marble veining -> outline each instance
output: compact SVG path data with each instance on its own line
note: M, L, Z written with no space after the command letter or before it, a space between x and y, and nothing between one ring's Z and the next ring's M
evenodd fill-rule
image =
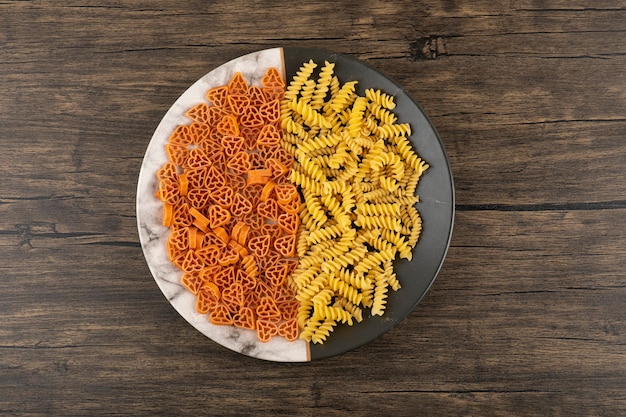
M289 342L281 337L274 337L267 343L260 342L254 331L237 328L233 326L217 326L209 322L206 315L198 314L195 309L195 297L181 283L182 272L168 260L166 244L169 233L168 228L162 225L162 204L154 195L157 189L156 173L167 160L165 145L170 135L178 125L191 123L184 113L195 104L205 101L204 95L208 89L226 84L236 72L241 72L250 85L261 85L260 81L268 67L276 67L282 74L283 70L281 47L259 51L237 58L211 71L187 89L171 107L156 129L146 151L139 176L136 200L138 229L142 248L149 268L155 280L165 297L182 317L198 330L212 340L230 349L255 358L281 362L301 362L309 360L307 343L303 341Z

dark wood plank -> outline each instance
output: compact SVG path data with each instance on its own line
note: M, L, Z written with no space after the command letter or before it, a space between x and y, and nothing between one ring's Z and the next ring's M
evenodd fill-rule
M0 317L0 415L357 415L612 416L626 413L626 318L623 305L626 300L626 179L626 76L626 7L619 1L422 1L307 2L287 7L279 2L157 2L120 0L104 5L85 0L64 4L48 1L0 2L0 177ZM456 226L447 260L432 289L405 321L376 341L340 356L309 364L275 364L252 359L224 349L195 331L171 308L152 279L138 244L134 202L138 171L147 144L163 113L191 83L223 62L258 49L284 45L326 48L358 57L399 81L430 115L450 156L457 192Z

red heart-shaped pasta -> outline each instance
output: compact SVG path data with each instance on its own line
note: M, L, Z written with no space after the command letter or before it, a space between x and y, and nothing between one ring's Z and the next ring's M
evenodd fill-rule
M241 306L239 310L233 317L233 324L238 327L246 329L255 330L256 328L256 321L254 311L251 307Z
M210 322L214 324L225 325L230 325L233 323L232 314L228 308L223 304L218 304L211 312L209 317Z
M195 121L208 124L209 120L208 116L208 112L209 106L205 103L202 102L197 104L185 112L185 116Z
M278 333L278 327L276 322L271 320L261 319L257 319L256 325L257 331L257 335L260 341L267 342L274 336Z
M248 91L248 84L243 76L240 72L236 72L233 76L229 82L227 86L229 95L246 95Z
M256 237L249 240L247 245L250 250L256 255L261 257L266 256L270 248L271 244L270 236L265 235L261 235L263 236Z
M299 331L296 317L291 319L283 322L278 326L277 330L277 334L283 337L289 341L294 341L298 339Z
M257 211L259 215L269 220L276 221L278 217L278 205L276 201L272 199L267 199L267 200L260 202L257 207Z
M250 100L250 106L256 108L261 107L266 101L266 99L261 88L257 86L250 86L248 89L248 96Z
M205 95L206 99L210 102L214 104L214 107L222 108L228 104L227 97L228 99L228 86L220 86L209 89Z
M258 305L256 309L257 316L261 319L277 321L281 319L281 313L276 304L273 298L269 296L264 296L259 299Z
M295 235L297 233L300 223L300 218L297 214L291 213L281 213L278 218L278 224L283 231L287 234L291 234Z
M285 83L282 77L276 68L271 67L265 73L261 80L262 85L267 88L277 88L281 89L285 87Z
M295 256L296 250L296 235L286 235L280 237L274 241L274 248L282 255L287 257L291 257Z

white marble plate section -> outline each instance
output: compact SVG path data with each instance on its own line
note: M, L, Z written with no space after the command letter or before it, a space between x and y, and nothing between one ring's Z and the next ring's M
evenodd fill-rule
M310 360L306 341L289 342L281 337L274 337L267 343L259 342L255 331L242 329L231 326L217 326L209 322L206 315L198 314L195 309L195 297L181 283L182 272L169 261L166 250L169 228L162 226L162 203L154 195L157 189L156 173L168 160L165 147L170 135L178 125L185 125L191 122L184 114L188 109L201 102L206 102L205 94L210 88L226 85L236 72L240 72L249 84L261 86L261 79L268 67L276 67L284 78L282 48L275 48L255 52L235 59L213 70L200 79L179 97L166 114L156 129L145 154L139 175L136 202L139 237L148 266L157 284L167 299L180 315L195 328L212 340L234 351L256 358L280 362L304 362Z

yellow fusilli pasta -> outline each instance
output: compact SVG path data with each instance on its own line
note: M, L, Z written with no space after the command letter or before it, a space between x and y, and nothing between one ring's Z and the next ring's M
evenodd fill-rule
M381 91L370 88L365 90L365 95L370 101L383 107L392 111L396 106L393 97Z
M301 230L297 245L299 264L290 278L290 284L301 304L297 316L302 338L313 343L323 343L339 323L349 325L363 320L365 308L373 315L383 315L387 306L389 290L397 291L402 285L394 271L393 262L397 257L409 259L421 233L421 218L415 204L420 200L415 194L421 176L429 166L416 154L410 142L411 126L407 123L398 123L398 118L392 111L395 107L394 97L374 88L365 89L365 96L358 95L356 79L341 83L334 73L335 63L324 62L316 79L312 76L318 64L310 61L303 64L290 83L281 106L281 124L285 130L284 149L296 158L290 179L300 188L305 202L300 210Z
M330 89L330 87L333 77L333 71L335 64L326 61L320 72L318 80L315 86L315 89L312 98L311 106L317 110L321 110L324 104L325 104L325 100Z
M336 113L340 113L352 104L356 96L355 92L357 83L357 81L351 81L343 84L337 93L329 103L329 109Z

